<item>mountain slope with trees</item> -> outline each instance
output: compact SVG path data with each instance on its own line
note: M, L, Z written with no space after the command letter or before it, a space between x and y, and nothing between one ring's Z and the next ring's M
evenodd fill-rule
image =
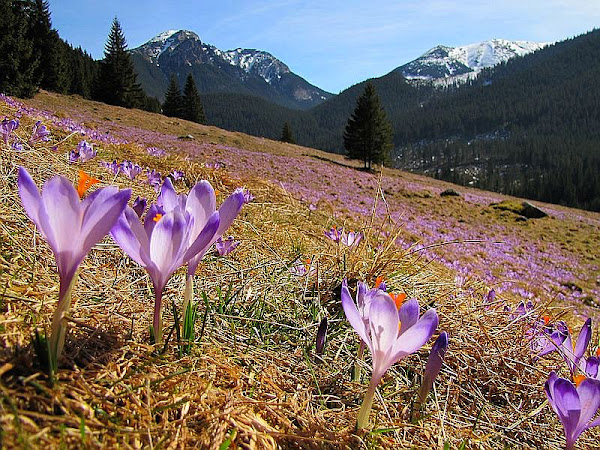
M600 110L600 87L597 82L600 76L600 31L596 30L584 35L555 44L528 56L511 60L495 68L486 70L471 84L436 97L425 105L395 117L396 153L400 167L418 170L449 180L516 195L600 211Z

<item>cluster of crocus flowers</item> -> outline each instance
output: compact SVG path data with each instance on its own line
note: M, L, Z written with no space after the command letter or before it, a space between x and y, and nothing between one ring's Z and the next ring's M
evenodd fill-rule
M346 317L354 329L371 352L373 367L372 377L357 419L357 428L364 428L367 424L377 386L388 369L395 363L418 350L430 339L438 325L438 317L435 309L430 309L419 318L419 306L416 299L406 300L398 310L392 298L382 289L368 290L365 285L359 286L356 305L351 296L346 281L344 279L341 292L342 304Z
M112 237L131 258L146 269L153 283L155 300L152 332L156 343L162 341L162 297L167 281L176 270L187 263L188 267L184 313L193 293L193 275L202 257L208 249L223 233L240 211L243 200L241 190L234 192L217 211L214 191L208 181L202 181L195 185L188 195L177 195L168 177L164 182L156 204L150 206L145 215L143 223L137 213L132 208L127 207L111 231Z
M151 156L157 157L161 157L166 155L166 151L163 149L155 147L149 147L146 149L148 154Z
M134 180L138 175L142 173L143 169L137 164L128 160L124 160L120 165L120 171L131 180Z
M77 189L63 176L55 176L44 184L41 194L27 170L20 167L18 179L19 193L24 209L48 243L54 254L59 274L60 283L58 303L53 316L49 346L50 371L51 377L56 371L57 363L63 348L66 334L66 324L65 315L69 310L71 302L71 291L75 282L79 265L93 246L106 236L125 208L131 194L131 190L120 190L116 187L110 186L99 189L84 197L87 189L96 182L86 175L80 182Z
M111 161L113 162L103 161L100 162L100 166L101 166L109 170L112 174L116 176L117 175L121 172L121 165L115 160Z
M78 143L77 149L72 150L69 154L69 162L73 163L78 162L84 163L96 157L97 151L92 147L94 146L83 140Z

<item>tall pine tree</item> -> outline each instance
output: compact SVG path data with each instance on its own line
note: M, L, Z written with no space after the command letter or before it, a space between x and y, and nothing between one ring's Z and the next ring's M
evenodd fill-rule
M173 73L170 78L170 82L167 90L165 94L165 100L162 106L162 111L164 115L171 117L182 117L183 107L183 99L176 76Z
M96 85L95 94L95 98L106 103L132 108L140 108L144 106L145 95L138 82L136 73L130 56L127 50L127 46L123 31L116 17L112 23L111 30L105 48L104 60L100 62L99 76Z
M206 119L203 107L192 75L188 73L188 75L184 89L182 102L183 106L183 111L182 118L191 121L203 124L206 123Z
M362 95L358 98L355 109L347 123L343 138L348 158L363 160L365 169L370 169L373 163L384 164L388 159L392 144L393 133L392 128L373 85L368 83Z

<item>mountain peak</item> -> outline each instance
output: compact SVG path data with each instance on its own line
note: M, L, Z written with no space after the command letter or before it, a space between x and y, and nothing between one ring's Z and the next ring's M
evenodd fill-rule
M549 43L539 43L527 41L513 41L497 38L477 43L456 47L439 45L429 50L417 59L397 68L407 80L425 80L444 83L450 81L462 81L475 76L484 68L491 67L517 56L522 56L545 47Z

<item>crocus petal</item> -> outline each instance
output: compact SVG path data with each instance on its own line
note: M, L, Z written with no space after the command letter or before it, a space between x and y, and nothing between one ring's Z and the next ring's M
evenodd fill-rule
M600 366L600 359L596 357L588 357L585 363L585 367L584 371L586 372L589 377L596 379L600 379L599 364Z
M183 256L188 244L189 229L185 214L177 209L167 213L159 220L158 220L150 238L150 254L151 260L155 263L158 273L159 280L155 280L159 286L163 286L174 271L183 264Z
M79 197L73 185L65 178L61 176L56 176L47 181L43 186L41 195L43 207L45 214L40 214L40 225L55 255L59 252L72 252L80 245L78 232L80 228L82 216ZM57 264L59 264L58 257Z
M206 180L202 180L193 187L187 197L185 208L188 212L194 216L194 225L197 229L195 235L199 234L207 220L216 211L216 198L214 190L210 183Z
M371 301L369 316L370 334L373 347L373 353L374 373L380 369L384 372L381 368L388 365L387 356L397 340L398 336L398 328L399 322L397 309L393 300L386 294L375 296ZM393 364L396 361L390 361L389 365Z
M558 377L554 371L552 371L549 376L549 378L546 382L544 388L550 404L553 410L560 416L559 410L556 405L556 401L554 396L555 389L554 391L554 386L556 381Z
M575 365L579 361L585 352L592 336L592 331L591 318L588 318L582 327L577 340L574 351L575 361Z
M162 207L156 204L152 204L148 210L145 217L144 224L144 228L148 238L152 235L153 230L159 218L158 215L164 215L165 211Z
M439 320L435 309L430 309L411 327L397 340L391 352L394 358L400 359L416 351L424 345L431 337L437 328Z
M225 231L227 230L239 213L244 203L243 189L237 188L223 203L219 209L220 222L217 234L218 236L222 236Z
M150 259L149 248L149 239L135 211L131 207L126 207L124 211L111 230L111 236L126 254L143 267L154 266Z
M400 323L400 333L401 335L411 327L418 321L419 317L419 304L415 298L411 298L403 303L398 312Z
M579 421L581 408L579 396L575 387L570 381L559 377L554 384L554 399L559 417L564 427L567 438L573 437Z
M24 167L19 167L18 180L19 194L24 208L27 214L39 229L40 227L40 219L39 214L41 203L41 196L35 183L30 175Z
M546 340L546 344L538 354L537 357L540 357L551 353L561 346L568 336L566 331L560 330L555 330L548 338L547 335L543 335Z
M372 351L372 344L367 332L364 322L350 294L346 280L344 280L342 284L341 297L342 306L348 321L364 342Z
M189 246L183 258L184 263L189 261L193 258L195 258L199 255L204 255L210 246L214 243L216 234L220 223L220 214L216 210L209 218L201 233L197 237ZM194 273L196 266L194 266Z
M600 405L600 381L588 378L584 379L576 389L578 394L581 407L581 410L578 425L578 429L584 430L587 424L595 415Z
M98 242L107 235L120 216L128 202L131 195L131 189L121 190L114 186L110 186L97 190L82 201L83 215L81 233L81 250L85 255Z
M179 207L179 199L177 194L169 178L165 178L161 188L160 194L157 200L157 204L163 207L165 211L170 211L178 207Z

